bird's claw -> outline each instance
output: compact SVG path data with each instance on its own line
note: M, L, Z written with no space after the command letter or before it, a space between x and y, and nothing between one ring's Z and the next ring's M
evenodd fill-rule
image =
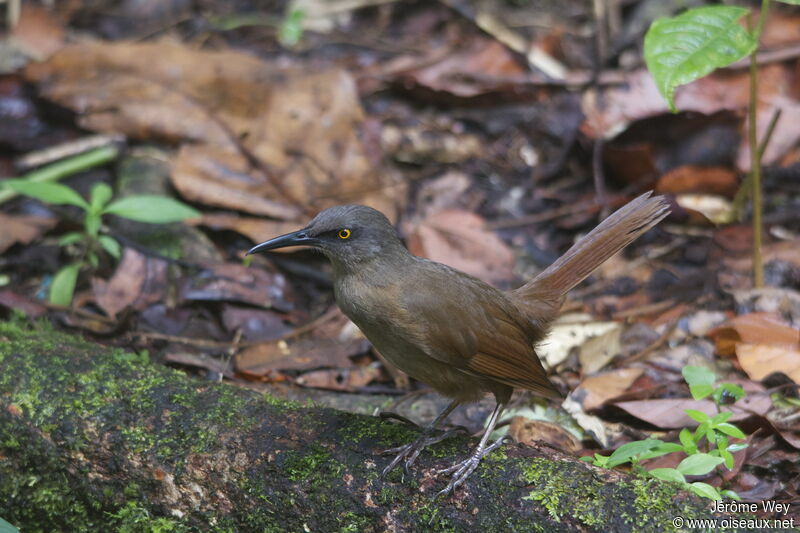
M483 457L489 454L502 445L506 437L502 437L484 449L478 449L466 459L451 466L437 471L437 475L448 474L452 474L451 480L443 490L437 493L436 498L443 497L450 495L461 485L465 482L468 477L475 471Z
M423 434L410 444L385 450L380 455L388 455L397 453L397 456L385 467L380 476L381 480L398 465L405 458L404 467L405 474L409 474L409 470L416 460L423 449L429 446L437 443L453 435L458 430L452 429L434 436Z

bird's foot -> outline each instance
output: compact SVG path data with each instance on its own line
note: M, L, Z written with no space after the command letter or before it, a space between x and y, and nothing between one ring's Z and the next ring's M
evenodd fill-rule
M437 498L451 494L461 485L462 485L478 466L481 460L504 443L506 437L501 437L490 445L484 448L478 446L472 454L468 458L445 469L437 471L437 474L452 474L450 481L446 487L436 495Z
M435 444L453 435L458 429L452 429L436 435L432 436L427 432L423 432L414 442L406 445L381 451L381 455L386 455L397 454L390 464L382 471L380 478L382 479L398 465L401 461L405 460L404 465L404 472L409 475L409 470L416 460L422 450L428 446Z

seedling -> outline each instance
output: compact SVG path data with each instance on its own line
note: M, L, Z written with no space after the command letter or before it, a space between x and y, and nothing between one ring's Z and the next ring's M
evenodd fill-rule
M118 241L108 234L103 222L103 215L111 214L136 221L157 224L175 222L200 216L199 212L183 203L165 196L155 195L130 196L112 201L112 188L101 182L92 187L88 202L72 188L58 183L34 182L23 179L9 179L1 183L19 194L34 198L48 204L77 206L84 211L83 231L67 233L58 240L60 247L70 247L74 260L57 271L50 286L48 299L53 304L67 306L71 303L80 270L87 268L95 268L99 265L100 255L103 251L117 260L121 254L121 247Z
M736 426L728 422L733 413L729 411L722 411L721 407L737 401L745 396L744 390L736 384L724 383L715 386L716 375L704 367L687 366L681 371L695 401L711 396L719 412L713 417L703 412L689 409L683 411L700 425L693 431L684 427L679 434L679 443L664 442L658 439L647 439L623 444L609 456L599 454L581 459L603 468L611 468L627 463L637 467L641 461L671 453L683 453L687 456L674 468L659 468L644 472L659 479L680 483L686 489L702 497L719 500L723 497L739 499L737 494L730 490L719 491L711 485L701 482L687 482L686 476L707 474L723 463L729 470L734 468L734 458L732 454L747 447L747 443L730 443L728 438L745 439L745 434Z

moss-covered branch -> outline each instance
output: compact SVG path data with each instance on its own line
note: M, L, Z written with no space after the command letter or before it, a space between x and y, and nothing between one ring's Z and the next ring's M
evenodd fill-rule
M27 532L42 531L464 531L661 531L670 529L673 516L708 517L704 503L657 481L601 471L552 451L508 446L487 459L457 495L441 502L430 499L444 484L433 473L467 452L469 442L463 438L450 439L422 454L410 477L401 482L399 471L384 483L377 475L388 459L375 455L380 449L412 440L413 430L374 418L317 407L303 407L230 386L194 380L176 371L141 361L121 351L97 346L47 328L0 323L0 516Z

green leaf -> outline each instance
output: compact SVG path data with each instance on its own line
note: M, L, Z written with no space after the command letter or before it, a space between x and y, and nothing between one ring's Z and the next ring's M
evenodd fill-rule
M301 9L292 9L285 17L278 30L278 41L285 47L291 47L297 44L303 36L303 21L305 17L305 11Z
M705 367L687 365L682 368L682 374L687 384L692 385L713 385L716 380L716 376L712 371Z
M703 77L718 68L727 66L752 53L757 45L753 37L736 22L750 11L744 7L716 5L691 9L674 18L660 18L652 23L644 39L644 55L648 69L654 77L657 87L668 103L671 110L675 113L674 92L677 87Z
M611 454L608 461L608 467L612 468L626 462L663 444L663 441L656 439L646 439L639 441L635 441L622 445Z
M11 524L1 518L0 519L0 533L20 533L18 529Z
M787 4L796 5L800 5L800 0L777 0L779 1Z
M685 475L703 475L708 473L725 460L708 454L702 453L692 455L684 459L677 467L678 471Z
M113 193L111 187L104 183L97 183L92 187L90 195L90 205L93 210L100 212L103 206L105 206L111 198Z
M662 456L670 453L679 452L683 452L684 450L682 446L678 444L674 443L664 443L648 451L642 453L637 456L640 461L653 458Z
M80 264L74 263L63 267L54 275L50 288L49 297L49 301L54 304L66 307L70 305L72 300L80 268Z
M693 399L698 400L702 399L710 395L714 392L714 386L706 384L702 384L700 385L690 385L689 388L692 395Z
M87 234L94 238L98 235L102 222L101 215L98 213L90 209L86 213L84 220L84 224L85 230Z
M684 412L691 418L700 423L706 422L710 421L711 417L705 413L701 411L690 409L685 409Z
M736 500L741 500L741 497L735 491L731 490L728 489L721 492L721 495L729 499Z
M732 470L734 468L735 462L733 455L725 449L719 449L719 454L724 460L725 465L728 470Z
M11 179L0 182L20 194L34 198L49 204L60 205L73 205L78 206L84 209L88 209L89 205L76 191L71 188L61 184L44 182L33 182L22 179Z
M689 455L696 453L697 449L696 441L695 442L691 431L684 427L679 434L679 440L683 446L683 450Z
M736 426L732 424L726 422L717 425L716 428L719 431L733 437L741 439L745 439L746 435Z
M649 473L652 476L665 481L669 481L681 483L686 483L684 475L677 470L673 468L657 468L649 471Z
M110 255L116 259L119 259L121 255L121 246L117 240L109 236L105 235L99 236L99 241L101 245Z
M143 195L139 196L131 196L114 201L105 208L103 212L115 215L139 222L156 223L168 223L181 221L187 219L201 217L200 212L181 202L165 196L155 195Z
M70 232L61 236L58 241L59 246L65 246L76 243L82 241L85 237L84 233L78 232Z
M714 500L721 500L722 498L719 492L712 486L708 484L701 482L694 482L687 485L688 489L699 496Z
M726 422L734 414L730 411L723 411L714 416L711 420L711 426L716 427L720 424Z

